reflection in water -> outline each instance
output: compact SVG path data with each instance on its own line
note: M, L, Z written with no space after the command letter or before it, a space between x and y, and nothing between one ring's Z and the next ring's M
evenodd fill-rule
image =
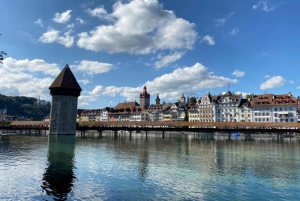
M148 173L149 158L148 147L148 143L146 143L144 148L139 154L139 162L138 164L139 176L142 181L145 181L146 178Z
M55 200L56 199L61 200L66 200L68 195L72 190L73 185L76 178L73 171L74 167L74 156L75 140L75 136L54 136L50 135L49 138L48 164L43 175L42 187L49 196L53 196Z

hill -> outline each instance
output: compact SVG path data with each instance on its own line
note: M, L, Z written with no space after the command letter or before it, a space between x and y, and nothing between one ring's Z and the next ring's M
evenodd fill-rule
M45 116L50 114L50 110L51 106L49 102L45 105L38 105L34 103L38 100L36 98L21 96L7 96L0 94L0 109L4 109L6 107L7 111L7 115L12 116L12 115L21 116L34 120L42 120Z

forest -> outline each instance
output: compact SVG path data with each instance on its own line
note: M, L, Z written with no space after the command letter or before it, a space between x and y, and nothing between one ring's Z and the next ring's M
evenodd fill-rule
M22 116L26 118L27 119L36 120L43 120L44 117L50 114L50 111L51 105L48 101L46 105L39 105L34 103L38 100L36 98L21 96L7 96L0 94L0 109L2 109L6 108L7 110L7 115L10 116Z

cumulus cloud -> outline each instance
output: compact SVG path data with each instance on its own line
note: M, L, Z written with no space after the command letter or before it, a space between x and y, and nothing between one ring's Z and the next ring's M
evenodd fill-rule
M11 71L5 68L0 68L0 73L3 77L0 80L0 87L1 93L10 96L21 96L36 97L41 96L42 99L49 100L50 98L49 91L49 87L52 83L53 82L53 78L45 77L47 78L39 78L32 75L24 72L16 71L11 72Z
M105 18L107 14L107 12L104 8L100 6L101 7L97 7L94 9L87 9L87 10L86 12L90 14L90 15L94 17Z
M79 83L81 83L85 85L91 82L88 80L78 80Z
M43 20L39 19L33 23L36 24L42 27L44 26L42 21Z
M31 60L28 59L20 60L13 59L12 57L7 57L9 58L4 59L3 63L2 68L10 71L11 72L40 72L46 75L48 75L57 76L60 72L60 70L57 64L53 63L54 64L50 64L41 59L37 59Z
M72 24L68 24L66 28L69 29L73 29L75 25L73 24L75 23L70 23Z
M79 38L77 45L81 48L94 51L105 51L111 53L125 52L133 54L147 54L165 50L169 50L173 51L180 50L192 49L195 41L197 37L197 33L194 29L195 25L181 18L176 17L173 11L164 10L162 5L156 0L133 0L126 4L119 1L114 4L112 13L106 13L106 10L102 7L98 7L93 10L89 10L89 13L94 16L100 17L107 16L106 19L110 19L109 25L101 25L97 27L89 32L85 32L78 34Z
M76 65L72 65L69 67L73 67L78 71L82 71L88 73L90 75L99 74L108 72L114 68L115 67L111 64L107 63L103 63L95 61L82 60L81 62L80 62Z
M84 24L86 22L84 20L78 17L77 16L76 21L78 21L79 24Z
M256 9L259 8L264 11L267 12L269 12L275 10L276 5L275 5L271 7L268 6L268 2L266 1L259 1L258 3L252 6L252 9Z
M166 55L159 55L158 58L159 60L155 62L155 66L156 68L160 68L168 65L169 64L174 62L180 59L185 53L181 52L176 52L171 54L164 56Z
M215 42L213 37L208 35L207 35L205 36L204 36L201 42L205 42L207 45L215 45Z
M40 42L47 43L51 43L56 42L63 45L68 48L72 46L74 42L74 36L72 36L70 35L72 31L70 30L64 33L64 36L60 36L59 33L62 32L54 29L50 29L42 35L39 39Z
M263 90L273 88L280 87L284 85L286 81L283 77L279 76L274 76L272 77L266 81L264 82L260 85L260 89Z
M179 68L168 74L165 74L152 80L153 81L148 81L142 85L138 87L127 87L129 86L121 87L113 86L105 87L98 85L90 92L89 91L89 96L95 97L100 96L113 96L118 95L122 96L131 101L135 100L139 97L139 93L143 90L143 86L147 86L148 90L151 94L156 95L157 92L161 98L172 100L176 100L181 97L182 93L186 93L195 94L195 91L204 89L208 89L222 87L226 86L230 83L237 83L237 79L232 79L221 76L217 76L212 73L214 72L209 72L207 68L199 63L196 63L194 66L182 68Z
M60 14L61 13L56 13L54 18L52 20L58 23L65 23L69 21L71 17L70 12L71 14L72 10L68 10L64 12Z
M236 27L234 28L233 29L230 33L232 35L236 35L239 31L240 30Z
M245 74L245 72L238 70L236 70L231 74L237 77L243 77Z

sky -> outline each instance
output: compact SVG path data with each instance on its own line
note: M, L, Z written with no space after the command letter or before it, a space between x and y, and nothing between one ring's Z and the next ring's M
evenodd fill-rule
M114 106L123 101L138 101L144 85L151 96L150 103L154 105L157 92L162 102L176 102L183 94L187 97L201 97L209 92L214 96L229 90L235 93L250 94L261 94L265 93L284 94L290 92L297 97L300 93L300 39L300 1L262 0L111 0L84 1L80 0L65 1L57 0L13 0L1 2L0 13L0 50L7 53L0 68L0 93L9 96L27 96L51 101L49 87L63 68L68 64L82 89L78 102L78 108L93 109Z

